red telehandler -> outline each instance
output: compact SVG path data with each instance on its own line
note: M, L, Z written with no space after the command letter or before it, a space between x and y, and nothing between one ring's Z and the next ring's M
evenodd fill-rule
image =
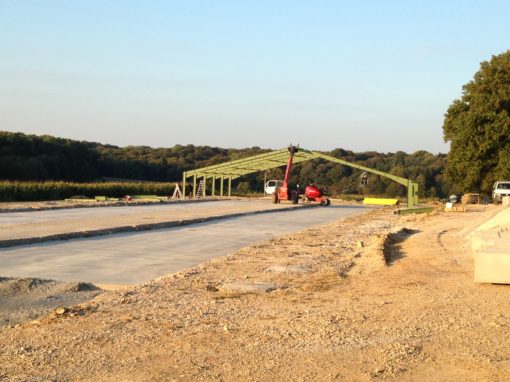
M289 157L284 179L282 185L276 188L275 192L273 192L272 197L273 203L278 203L282 200L288 200L292 202L292 204L297 204L300 196L299 187L294 188L290 188L288 181L290 176L294 154L299 151L299 147L290 145L288 148L289 153ZM314 184L307 186L302 199L306 202L317 202L324 206L328 206L330 204L330 200L324 197L322 190L318 189Z

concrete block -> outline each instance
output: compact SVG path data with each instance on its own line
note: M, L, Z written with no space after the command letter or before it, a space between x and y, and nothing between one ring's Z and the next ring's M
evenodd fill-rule
M497 214L477 228L476 231L482 231L489 230L494 228L498 228L502 229L510 227L510 209L504 208L499 210L498 207L499 212Z
M494 230L487 231L483 231L475 232L470 235L470 242L471 254L474 255L477 251L493 247L497 248L501 247L510 249L510 234L507 232L502 232L498 230Z
M475 252L474 261L475 259L474 276L475 282L482 283L487 283L510 284L510 249L500 247L498 248L493 247L485 249L482 248Z

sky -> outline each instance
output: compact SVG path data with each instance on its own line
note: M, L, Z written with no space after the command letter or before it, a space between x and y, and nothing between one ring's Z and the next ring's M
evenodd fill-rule
M0 130L99 142L122 146L139 145L169 147L179 144L207 145L228 148L260 147L278 149L293 143L309 149L393 152L425 150L435 153L449 151L441 133L444 115L451 102L462 95L462 86L471 80L482 62L510 48L510 1L341 1L264 1L192 1L67 0L57 1L0 0Z

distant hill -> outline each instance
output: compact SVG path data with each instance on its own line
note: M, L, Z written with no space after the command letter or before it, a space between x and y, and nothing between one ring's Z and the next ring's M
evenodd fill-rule
M257 147L242 149L228 149L208 146L178 145L168 148L153 148L145 146L132 146L122 147L92 142L78 141L44 135L40 136L0 131L0 180L59 180L80 182L99 180L103 178L117 178L150 181L179 181L183 171L270 151ZM448 194L448 185L444 183L445 154L434 155L425 151L420 151L410 154L402 152L390 153L367 152L357 153L339 148L327 153L336 157L414 180L420 183L420 195L425 196L442 196ZM313 181L326 187L333 193L383 193L397 196L405 194L405 188L384 178L374 176L370 178L367 186L361 187L359 183L360 172L347 167L341 166L321 160L315 160L296 165L293 171L293 180L303 185ZM255 190L261 190L264 174L253 174L240 180L244 188ZM273 169L266 174L268 179L283 177L283 169Z

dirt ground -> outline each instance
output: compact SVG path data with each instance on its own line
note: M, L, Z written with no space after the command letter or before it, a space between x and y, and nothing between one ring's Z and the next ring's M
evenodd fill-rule
M0 202L0 212L11 212L51 210L74 208L86 208L103 207L108 206L108 207L132 205L148 205L164 203L164 202L173 203L174 200L165 201L164 199L152 200L154 199L135 199L129 202L129 203L124 200L119 200L97 201L93 199L67 199L65 200L39 201L15 202ZM180 202L178 199L176 202Z
M478 285L473 282L473 262L468 249L467 234L498 211L494 206L480 207L470 212L407 216L393 215L391 210L379 210L240 250L235 254L213 260L198 267L132 288L102 293L88 302L56 309L50 314L22 324L5 326L0 332L0 381L334 381L407 380L418 381L507 381L510 374L510 313L509 285Z
M11 326L15 325L35 319L63 305L70 306L89 300L103 292L102 290L93 284L80 282L62 282L51 280L28 278L16 278L0 277L0 327Z

